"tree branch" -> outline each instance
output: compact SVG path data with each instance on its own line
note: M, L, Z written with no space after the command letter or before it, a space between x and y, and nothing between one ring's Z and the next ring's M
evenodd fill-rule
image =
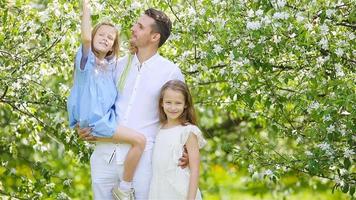
M1 95L0 100L2 100L6 95L9 87L7 86L6 86L3 94Z
M209 67L209 69L216 69L223 68L229 66L226 64L220 64L218 65ZM200 70L196 70L194 71L184 71L183 73L186 75L191 75L201 72Z
M174 12L173 8L171 4L171 1L169 1L171 0L167 1L167 3L172 13L180 23L182 23L180 19L177 15L175 11Z

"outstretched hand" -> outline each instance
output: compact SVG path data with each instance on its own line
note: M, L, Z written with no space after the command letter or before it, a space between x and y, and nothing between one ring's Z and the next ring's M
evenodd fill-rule
M79 138L85 141L97 141L97 137L96 137L92 135L91 134L92 129L90 127L84 128L80 128L78 124L77 123L76 128Z
M178 165L179 166L183 169L187 167L189 164L189 159L187 149L185 145L184 144L184 149L183 154L181 158L179 158Z

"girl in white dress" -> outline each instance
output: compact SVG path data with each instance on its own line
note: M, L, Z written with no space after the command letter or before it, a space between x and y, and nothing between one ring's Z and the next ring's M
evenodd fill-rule
M150 188L149 199L154 200L186 200L201 199L201 195L198 188L199 176L199 170L200 158L199 149L203 147L206 142L203 137L201 132L196 125L196 118L191 95L187 86L184 82L177 80L173 80L166 83L161 89L159 101L159 110L161 126L159 132L156 137L153 153L152 163L153 173ZM182 156L185 146L188 153L189 167L184 169L178 166L178 159Z

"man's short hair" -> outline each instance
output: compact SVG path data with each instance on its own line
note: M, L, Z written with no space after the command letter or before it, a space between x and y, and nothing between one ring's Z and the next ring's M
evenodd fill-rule
M160 47L163 45L170 35L172 27L172 25L171 21L167 15L163 12L159 10L157 10L153 8L150 8L145 11L145 13L146 15L154 19L155 22L153 26L152 27L153 31L158 32L160 35L160 39L158 47Z

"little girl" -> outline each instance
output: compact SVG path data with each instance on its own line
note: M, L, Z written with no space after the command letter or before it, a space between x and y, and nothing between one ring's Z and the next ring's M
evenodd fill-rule
M196 125L196 118L191 95L188 88L184 82L177 80L173 80L166 83L161 89L159 101L159 111L161 126L159 132L156 137L153 153L152 163L153 173L150 188L149 199L154 200L165 200L169 199L184 200L201 199L201 195L198 188L199 176L199 170L200 158L199 149L203 147L206 142L203 137L201 132ZM178 160L182 155L184 148L184 144L188 152L189 164L189 168L181 169L178 165Z
M82 45L76 56L75 63L74 84L71 90L67 105L69 116L70 126L73 128L78 125L80 128L91 127L93 136L98 137L97 141L115 142L119 142L131 144L132 146L127 155L124 165L123 179L120 183L119 188L115 188L113 194L115 198L133 199L132 181L134 173L144 149L146 140L144 136L131 129L121 126L116 127L118 118L115 106L115 102L118 97L118 93L114 76L119 47L119 38L118 31L113 24L104 22L97 24L91 32L89 3L88 0L83 0L83 13L81 27L81 35Z

